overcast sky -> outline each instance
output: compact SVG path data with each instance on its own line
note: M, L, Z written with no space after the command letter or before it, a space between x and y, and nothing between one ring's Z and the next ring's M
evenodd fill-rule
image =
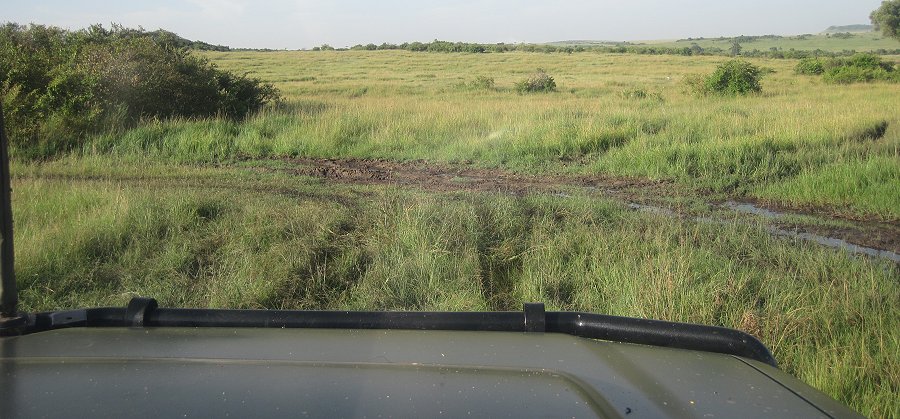
M508 0L473 0L451 1L421 0L339 1L313 0L185 0L181 1L167 0L3 0L0 4L0 21L46 24L75 29L94 23L120 23L127 26L170 30L190 39L237 47L288 49L308 48L326 43L336 47L365 43L428 41L435 39L492 43L499 42L546 42L562 40L643 40L744 35L817 33L829 26L869 23L868 14L880 5L881 0Z

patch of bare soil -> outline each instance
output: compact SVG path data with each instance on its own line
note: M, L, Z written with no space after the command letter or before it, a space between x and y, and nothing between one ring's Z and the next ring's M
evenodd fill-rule
M459 191L505 193L519 196L531 193L560 194L575 189L601 194L631 204L639 202L634 208L650 208L663 200L654 198L676 197L683 193L670 181L596 175L530 175L510 172L500 169L490 169L432 163L424 161L403 162L366 159L321 159L300 158L283 160L288 166L280 170L297 175L312 177L338 183L368 185L391 185L416 188L436 192L452 192ZM741 199L785 216L791 213L810 215L825 219L838 219L847 223L848 227L834 227L780 222L777 218L772 220L774 225L794 231L842 240L859 246L896 253L900 253L900 226L897 222L865 219L842 216L840 211L833 209L808 207L798 210L763 202ZM685 218L694 216L677 209L661 207L662 213Z
M634 188L653 188L673 184L669 181L656 181L647 179L603 176L578 176L532 175L520 174L497 169L488 169L468 167L457 167L420 161L411 162L359 159L285 159L294 166L286 170L295 174L325 179L342 183L374 185L393 185L415 187L429 191L449 192L453 191L498 192L519 195L538 192L543 193L561 192L568 188L591 188L607 191L621 191Z

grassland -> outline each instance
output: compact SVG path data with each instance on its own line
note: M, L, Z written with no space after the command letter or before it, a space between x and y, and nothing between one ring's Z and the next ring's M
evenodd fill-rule
M223 119L147 121L140 127L94 138L74 155L47 162L18 162L13 166L18 276L27 311L124 303L132 295L151 295L167 306L278 308L457 310L517 309L523 301L545 301L551 309L581 310L737 327L756 335L772 348L784 369L865 414L887 417L900 413L900 317L900 270L890 262L851 256L841 251L772 237L763 225L736 215L721 225L631 211L622 202L579 193L566 196L453 192L429 193L392 187L339 185L267 169L243 160L289 156L415 160L509 170L540 175L560 173L622 175L674 180L673 188L712 198L745 197L827 209L857 217L897 223L900 217L900 86L894 84L826 85L818 78L793 75L793 60L752 60L774 71L763 80L763 94L744 98L697 97L683 91L684 77L710 71L725 58L576 54L430 54L399 51L206 53L221 68L250 72L282 88L286 102L240 123ZM540 67L556 78L559 92L519 96L511 86ZM495 78L495 89L476 88L470 84L479 75Z
M685 187L770 200L789 205L839 206L846 212L889 220L900 220L900 195L888 193L900 182L900 167L897 163L900 140L900 84L875 84L847 86L826 85L819 78L793 75L793 60L754 60L757 64L775 70L763 82L764 94L747 98L698 98L683 91L683 77L711 71L724 58L570 54L429 54L394 51L369 52L321 52L222 53L206 55L225 69L248 72L279 85L288 101L244 123L216 120L151 122L129 132L97 138L86 147L88 153L148 156L183 162L214 162L238 157L296 156L419 159L503 167L536 173L566 171L677 179ZM512 85L541 66L557 79L559 93L521 96L512 91ZM467 86L478 74L495 78L496 89L484 90ZM837 182L822 190L815 186L829 180ZM884 135L870 134L886 124Z

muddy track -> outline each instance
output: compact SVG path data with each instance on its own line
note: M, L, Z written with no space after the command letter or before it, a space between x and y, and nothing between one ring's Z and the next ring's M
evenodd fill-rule
M693 218L695 214L665 206L664 199L686 195L672 181L598 175L529 175L500 170L430 163L425 161L402 162L364 159L321 159L298 158L294 159L281 159L282 166L278 169L267 169L344 184L373 185L390 185L415 188L435 192L481 192L509 194L519 196L534 193L552 194L565 197L567 192L577 191L617 199L637 210L643 208L674 217ZM848 244L884 252L884 256L897 262L900 257L900 223L893 221L882 221L842 215L839 210L824 208L793 208L740 198L739 201L762 209L777 235L787 232L794 237L827 245L828 240L837 243L834 247L846 248ZM847 227L832 227L810 224L797 224L782 219L791 214L810 215L820 219L841 221ZM707 205L713 210L734 211L733 205L708 200Z
M578 188L592 188L607 191L620 191L637 188L644 189L672 186L673 182L636 178L597 176L567 176L519 174L498 169L489 169L453 166L430 163L422 161L404 162L358 159L284 159L292 167L286 170L294 174L331 180L343 183L409 186L431 191L449 192L456 191L498 192L519 195L538 192L543 193L563 192L567 189Z

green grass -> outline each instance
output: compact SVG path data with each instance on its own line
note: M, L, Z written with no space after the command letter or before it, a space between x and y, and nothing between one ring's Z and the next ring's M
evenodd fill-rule
M737 221L723 225L698 223L628 211L621 203L578 196L571 198L454 193L430 194L379 187L323 187L317 181L243 169L218 169L93 158L14 166L13 175L17 269L25 311L124 304L132 295L154 296L165 306L291 309L516 310L526 301L545 301L551 310L577 310L720 325L745 330L761 338L773 350L783 369L870 416L889 416L900 407L895 391L900 383L898 359L900 295L897 266L884 262L850 256L840 251L773 238L760 226Z
M900 220L900 209L893 195L882 193L896 187L895 177L870 177L876 183L856 194L841 188L824 195L797 177L834 169L862 176L857 170L875 160L895 172L900 165L900 118L894 110L900 106L900 85L880 83L844 86L826 85L820 78L793 74L793 60L752 60L756 64L774 70L763 81L762 95L735 98L697 97L685 92L683 79L693 74L709 73L725 58L582 54L427 54L398 51L368 52L245 52L204 54L223 68L252 74L274 83L285 92L286 103L240 123L224 120L150 121L132 130L93 138L82 150L86 154L151 157L161 161L216 162L240 156L261 157L290 156L416 159L450 162L470 161L476 164L535 173L566 171L676 179L684 187L736 196L767 197L783 182L796 185L780 194L779 199L796 205L813 203L840 208L844 213ZM513 92L514 84L532 73L537 66L546 69L557 81L559 92L522 95ZM492 89L472 89L469 84L479 75L494 77L497 85Z
M850 197L855 197L855 206L873 214L889 214L900 207L900 194L897 189L900 185L900 165L895 159L883 158L874 158L863 160L850 161L840 164L834 164L803 172L787 181L762 187L755 195L769 200L791 204L799 202L825 206L831 205L840 208L849 206Z
M244 52L204 54L220 66L275 82L287 101L239 123L222 119L147 121L136 128L91 138L76 154L45 162L17 162L13 168L17 270L26 311L123 304L133 295L156 296L164 306L193 307L450 310L517 310L524 301L545 301L550 309L581 310L735 327L753 333L773 349L784 369L869 416L891 416L900 411L900 367L896 355L900 350L900 285L897 265L769 236L765 227L741 218L722 226L629 211L620 203L573 194L574 198L457 193L430 194L389 188L340 186L254 169L256 162L215 169L217 163L279 156L352 157L461 162L531 173L596 173L677 180L677 187L718 198L747 196L794 205L815 205L852 215L900 221L897 190L900 156L900 85L879 83L838 86L794 73L791 60L752 60L775 71L762 80L763 94L742 98L698 97L684 92L683 78L712 71L724 58L591 54L432 54L378 51L374 52ZM555 93L518 95L512 87L539 67L546 69L560 86ZM479 74L496 79L494 89L470 87Z

